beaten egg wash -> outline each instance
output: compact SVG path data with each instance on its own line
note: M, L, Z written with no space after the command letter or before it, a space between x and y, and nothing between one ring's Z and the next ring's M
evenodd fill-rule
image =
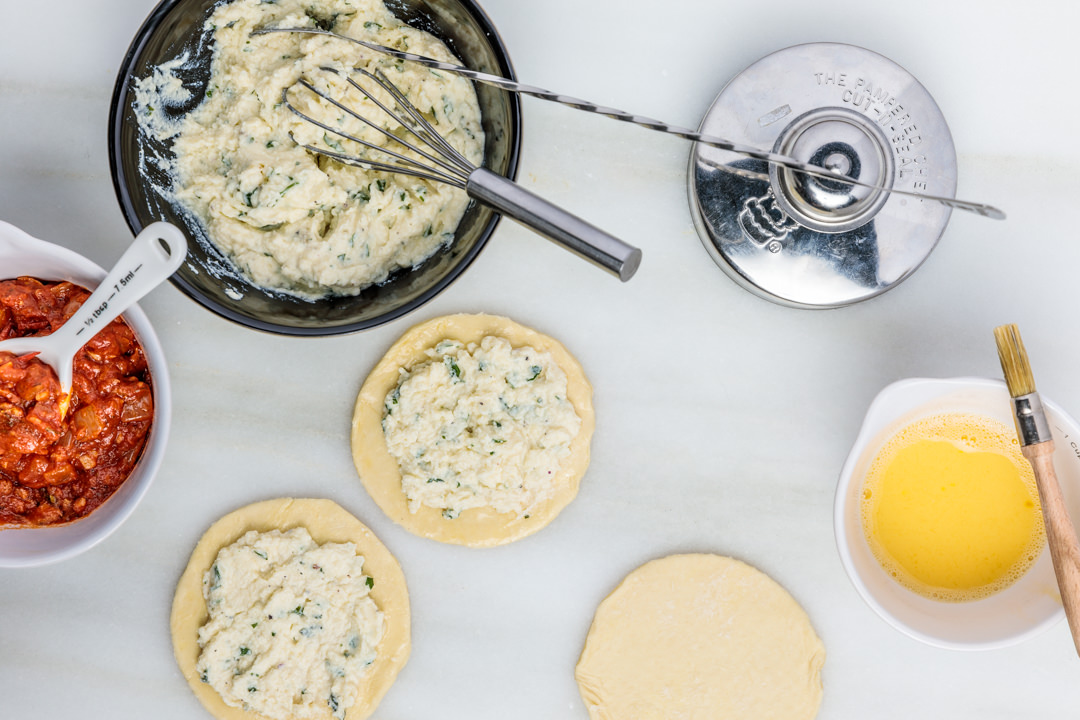
M922 419L904 428L887 442L873 462L864 483L861 504L862 526L875 557L898 582L923 596L946 601L974 601L1004 589L1023 574L1036 560L1045 538L1034 474L1020 451L1013 428L992 419L978 416L949 414Z

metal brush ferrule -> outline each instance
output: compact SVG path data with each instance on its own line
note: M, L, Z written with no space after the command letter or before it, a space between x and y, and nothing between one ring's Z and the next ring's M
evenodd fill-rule
M1053 440L1044 408L1038 393L1034 392L1021 396L1012 398L1014 410L1014 418L1021 446L1027 446Z

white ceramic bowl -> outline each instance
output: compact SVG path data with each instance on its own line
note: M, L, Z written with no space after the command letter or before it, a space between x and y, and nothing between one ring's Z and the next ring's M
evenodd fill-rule
M147 491L161 463L168 437L171 413L171 396L167 364L160 344L145 314L136 305L122 315L140 341L149 363L154 401L154 419L144 452L133 471L112 497L86 517L63 527L0 530L0 567L22 567L40 565L66 559L85 551L103 540L123 523ZM43 280L67 280L91 289L95 288L106 272L96 264L68 249L36 239L7 223L0 221L0 280L28 275Z
M1064 615L1049 552L1045 547L1034 565L1017 582L997 594L972 602L953 603L930 600L905 588L889 576L873 556L863 531L859 511L859 497L867 469L886 441L900 428L920 418L942 413L973 413L997 419L1011 427L1013 423L1008 392L1003 381L978 378L908 379L887 386L873 401L840 476L835 500L834 525L839 554L845 569L860 595L885 621L911 637L941 648L968 650L1000 648L1023 641L1060 621ZM1080 518L1080 425L1054 403L1043 397L1055 440L1054 464L1073 521Z

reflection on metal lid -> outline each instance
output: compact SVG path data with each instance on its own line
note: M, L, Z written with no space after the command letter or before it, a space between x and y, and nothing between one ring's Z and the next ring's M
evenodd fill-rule
M909 276L927 258L943 232L952 211L944 205L804 175L698 143L691 154L688 180L692 212L703 244L721 268L748 289L772 301L796 307L825 308L848 305L881 294ZM904 69L880 55L848 44L816 43L781 50L753 64L728 83L704 117L699 130L824 166L863 181L912 192L954 197L956 186L956 155L950 134L941 112L926 90Z

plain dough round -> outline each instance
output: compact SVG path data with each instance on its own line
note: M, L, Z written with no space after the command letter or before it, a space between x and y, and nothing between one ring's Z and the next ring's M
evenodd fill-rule
M581 366L563 345L554 339L504 317L481 314L459 314L436 318L411 328L393 345L363 383L355 406L351 437L353 458L361 480L370 495L389 517L414 534L443 542L478 547L501 545L532 534L552 521L575 497L589 462L590 443L595 424L591 387ZM409 511L397 462L387 449L382 423L385 398L399 382L399 370L431 360L424 352L446 338L476 344L487 335L503 337L514 347L530 346L550 354L567 377L567 396L581 421L580 430L570 444L570 453L560 461L553 495L525 517L484 508L467 509L454 519L444 518L440 509L422 505L415 514Z
M709 554L674 555L647 563L630 574L598 607L576 670L577 683L592 720L810 720L816 716L822 695L820 673L826 653L805 612L785 590L763 573L735 559Z
M204 707L218 720L266 720L264 715L227 705L213 688L200 680L195 667L201 650L198 644L198 629L209 619L201 588L203 577L223 547L230 545L250 530L264 532L304 527L316 543L354 542L358 555L364 556L364 572L376 580L369 594L384 615L385 633L377 648L377 658L359 685L356 701L346 712L346 720L362 720L372 713L408 659L410 652L410 607L405 579L398 562L372 532L356 518L330 500L282 498L260 502L245 506L223 517L212 525L200 539L178 584L173 602L170 622L175 656L183 675ZM333 720L328 707L325 718Z

